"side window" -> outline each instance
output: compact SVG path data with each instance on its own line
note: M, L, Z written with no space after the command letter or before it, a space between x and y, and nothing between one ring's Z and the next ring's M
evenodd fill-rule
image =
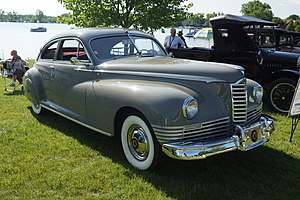
M69 40L64 40L62 43L61 48L59 52L59 56L58 56L57 60L70 61L72 57L76 57L78 60L82 60L89 61L87 54L87 53L82 45L77 40L71 39Z
M221 37L224 38L228 38L229 34L228 33L228 29L225 29L219 28L218 31Z
M52 43L47 46L43 51L41 55L41 59L49 59L53 60L54 59L55 53L57 49L58 44L58 40L57 42Z
M85 61L89 61L89 58L88 58L86 50L84 48L80 42L79 47L78 54L77 58L78 56L78 60Z

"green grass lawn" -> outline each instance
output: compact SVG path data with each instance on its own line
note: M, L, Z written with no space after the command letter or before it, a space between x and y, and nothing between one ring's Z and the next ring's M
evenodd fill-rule
M246 152L233 152L211 157L205 160L191 161L181 161L165 158L159 169L152 171L141 172L132 168L127 162L123 155L121 147L118 141L85 128L59 116L49 112L45 115L37 116L31 112L30 105L21 90L12 95L5 94L2 77L0 80L0 200L7 199L207 199L247 199L251 200L262 199L300 199L300 125L294 136L293 144L289 142L291 120L285 116L267 112L276 119L276 132L269 143L259 148Z

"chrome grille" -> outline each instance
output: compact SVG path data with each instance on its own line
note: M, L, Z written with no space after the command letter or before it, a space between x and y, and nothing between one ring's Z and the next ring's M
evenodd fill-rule
M246 123L247 119L247 92L246 79L242 79L237 82L233 84L231 84L232 105L232 112L233 122L239 125L243 125Z
M248 111L247 114L247 120L246 124L249 125L254 123L260 120L262 112L262 106L263 105L259 106L254 109Z
M158 140L160 143L171 142L193 142L191 141L203 142L211 140L223 139L229 136L229 117L202 123L200 124L196 124L179 127L163 127L153 126L154 131Z

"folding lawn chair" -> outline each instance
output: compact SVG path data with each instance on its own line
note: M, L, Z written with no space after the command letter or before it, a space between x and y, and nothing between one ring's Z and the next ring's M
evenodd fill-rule
M17 80L14 84L13 79L13 71L14 73L12 66L9 62L5 61L6 62L0 62L2 63L1 72L2 77L4 81L4 91L7 92L12 93L20 86L23 91L23 84L21 84L22 82L22 76L17 76Z

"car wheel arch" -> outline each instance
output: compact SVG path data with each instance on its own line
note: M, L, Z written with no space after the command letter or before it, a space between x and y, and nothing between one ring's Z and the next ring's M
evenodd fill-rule
M25 86L24 84L25 92L26 95L26 86L28 89L28 86L32 88L34 92L37 102L40 102L43 98L47 97L46 96L43 89L42 75L39 72L35 67L34 67L25 73L24 78ZM25 82L28 80L30 80L30 82ZM30 83L29 85L26 83Z
M130 107L125 107L120 110L116 123L117 123L116 127L119 127L117 137L120 142L122 146L124 155L130 164L134 167L141 170L145 170L152 169L156 168L162 153L161 151L161 147L156 137L153 129L149 121L144 114L134 108ZM139 127L137 132L132 132L132 127ZM140 145L135 145L134 144L133 140L136 141L135 143L140 143ZM148 146L148 148L144 147L145 148L139 148L143 146ZM140 136L136 136L137 133ZM133 145L137 148L133 148ZM132 137L135 138L128 139ZM128 120L130 121L128 124Z
M292 70L279 70L281 71L277 71L269 75L264 77L262 80L263 80L261 84L265 87L264 88L268 89L270 84L275 80L278 79L282 78L286 78L290 79L295 80L297 81L300 77L300 73L296 71Z

